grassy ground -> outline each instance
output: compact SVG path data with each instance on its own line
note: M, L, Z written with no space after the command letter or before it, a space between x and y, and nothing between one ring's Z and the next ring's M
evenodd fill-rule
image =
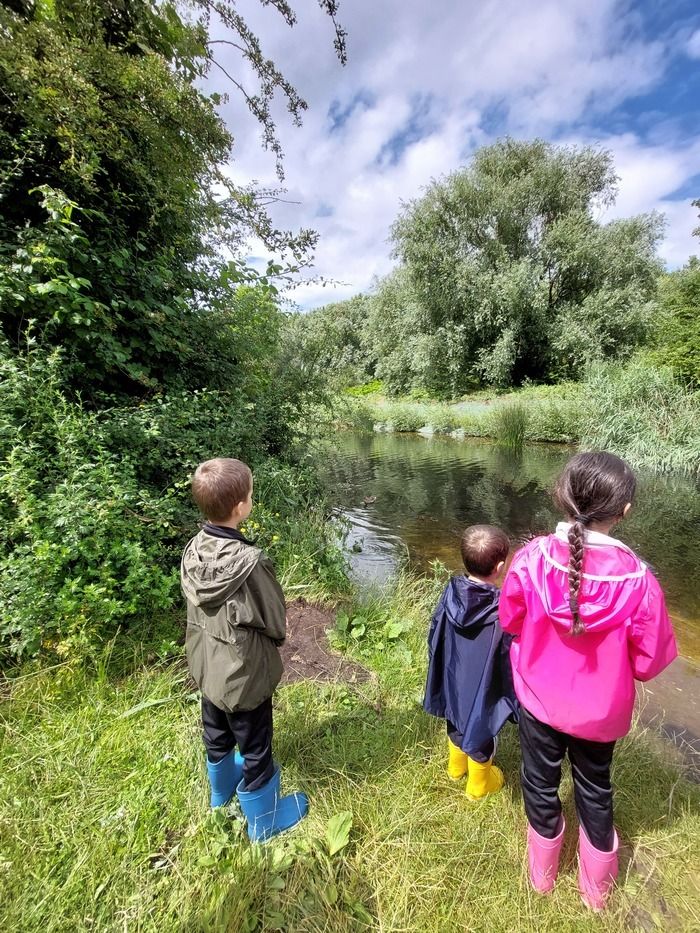
M426 621L439 583L403 579L394 593L376 596L344 613L336 642L351 645L353 654L377 674L364 685L300 683L280 690L276 700L276 755L283 766L283 785L310 793L311 815L295 832L264 847L250 847L234 811L209 813L197 705L180 657L158 657L158 641L147 646L121 642L92 667L65 665L4 682L1 714L2 766L0 773L0 929L10 931L258 931L401 931L692 930L700 928L699 856L700 794L660 752L653 736L638 730L621 743L615 762L616 818L624 846L619 887L606 914L593 918L578 901L573 861L575 820L568 778L562 790L570 828L559 882L552 897L542 898L529 891L524 864L524 819L517 775L519 756L514 729L507 728L498 754L508 782L504 792L475 805L446 776L443 726L420 710ZM341 813L353 814L348 843L332 855L328 821Z

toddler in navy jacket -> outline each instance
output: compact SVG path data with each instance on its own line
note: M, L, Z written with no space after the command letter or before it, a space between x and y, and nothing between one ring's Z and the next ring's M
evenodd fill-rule
M504 782L503 772L493 764L496 746L496 736L506 721L517 714L517 701L514 694L509 655L510 636L504 635L498 619L499 588L495 584L504 567L510 544L508 537L501 529L488 525L475 525L466 529L461 539L461 552L466 574L453 577L445 588L432 619L428 637L429 661L424 708L429 713L446 720L448 739L448 775L456 781L468 774L466 794L469 799L475 800L500 790Z

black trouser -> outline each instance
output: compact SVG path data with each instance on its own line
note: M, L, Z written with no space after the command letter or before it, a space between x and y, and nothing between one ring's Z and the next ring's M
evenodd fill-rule
M487 763L493 757L495 749L495 743L492 738L482 749L470 755L473 760L479 763ZM452 743L461 749L462 745L463 736L449 720L446 720L447 731L448 737Z
M202 709L203 739L209 760L214 764L220 761L238 745L239 750L244 759L243 775L246 791L253 791L267 783L274 773L272 753L273 719L271 697L252 710L229 713L221 710L202 695Z
M613 843L613 797L610 776L610 771L615 742L598 742L580 739L558 731L536 719L525 708L521 708L519 727L522 756L521 780L525 808L529 824L543 837L554 838L560 829L561 803L558 795L562 762L567 752L571 763L576 807L578 818L593 846L602 851L611 851Z

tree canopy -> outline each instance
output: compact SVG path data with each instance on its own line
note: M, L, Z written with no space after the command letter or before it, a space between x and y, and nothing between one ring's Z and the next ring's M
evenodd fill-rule
M178 605L177 554L196 520L186 480L199 461L231 452L256 466L267 464L281 511L305 512L304 483L278 461L293 459L294 442L304 430L311 386L293 360L282 360L280 308L273 277L308 263L316 234L276 230L264 207L269 194L233 186L221 167L231 156L233 136L216 112L221 98L205 94L203 79L226 46L226 74L233 93L242 93L280 167L281 152L269 104L279 91L296 123L306 103L262 50L261 43L230 0L0 0L0 461L0 662L45 649L64 656L83 652L131 622L150 623ZM265 276L246 268L243 247L251 233L261 237L275 257ZM344 34L335 21L336 2L320 0L319 5L334 23L337 55L344 59ZM284 0L271 1L290 27L296 22L292 6ZM229 60L233 51L247 64L245 86ZM312 551L319 568L325 559L315 534Z
M31 342L64 350L66 382L90 397L101 391L143 395L162 384L204 384L221 378L221 364L202 366L202 339L212 326L202 327L201 313L230 308L237 283L251 274L223 257L239 254L243 241L253 232L279 257L276 268L297 268L307 260L317 238L312 231L276 231L254 190L234 187L221 168L231 154L233 137L216 112L218 98L201 93L198 82L216 64L216 41L235 47L253 70L260 88L247 90L228 72L234 92L242 91L253 114L262 124L264 143L282 158L269 104L277 89L283 94L295 123L307 104L263 52L259 41L231 1L197 0L192 4L146 0L30 0L0 5L0 259L0 324L10 347L19 352ZM344 60L344 33L335 20L337 3L324 0L319 4L335 23L337 53ZM228 37L210 42L208 26L212 16L218 16ZM274 3L290 27L296 16L287 2ZM236 360L236 350L223 340L222 359Z
M558 147L540 140L525 142L506 139L478 151L468 166L430 185L423 196L406 204L393 227L394 244L413 303L407 302L405 340L416 342L416 313L421 318L423 341L415 374L431 370L444 392L459 393L474 379L502 387L524 380L579 375L586 361L628 354L643 338L649 324L649 305L661 267L655 251L663 230L662 217L652 214L602 224L597 213L614 202L617 183L611 153L588 147ZM393 297L386 301L387 288L379 290L376 320L394 315Z

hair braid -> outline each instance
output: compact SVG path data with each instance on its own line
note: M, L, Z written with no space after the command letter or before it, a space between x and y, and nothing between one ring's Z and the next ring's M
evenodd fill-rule
M571 631L572 635L579 635L585 631L585 627L579 615L579 596L581 585L584 550L584 523L577 519L571 524L568 534L568 538L570 549L570 554L568 570L569 594L569 603L573 619L573 623Z

